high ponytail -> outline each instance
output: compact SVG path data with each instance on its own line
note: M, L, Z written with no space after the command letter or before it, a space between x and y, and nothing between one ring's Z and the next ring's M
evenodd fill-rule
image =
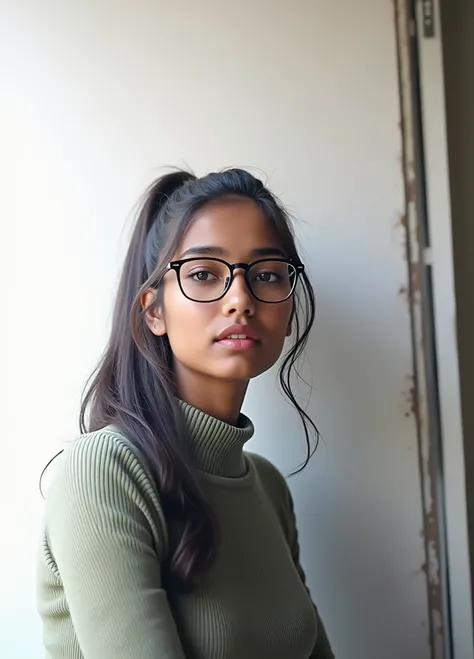
M210 567L216 555L219 529L213 512L203 495L198 482L176 398L177 391L172 366L172 352L167 336L157 337L148 328L141 302L143 293L151 289L157 292L153 305L159 302L161 280L180 243L182 236L200 208L219 198L238 195L253 200L266 215L276 233L287 256L294 261L299 261L289 217L278 201L262 183L245 170L232 169L199 178L180 170L165 175L152 184L144 196L126 257L117 295L110 339L102 360L91 377L82 402L80 417L81 432L90 432L111 424L118 427L134 444L146 463L159 491L165 518L171 522L170 551L163 572L165 588L185 592L193 589ZM306 464L311 454L309 430L317 432L316 426L299 405L291 391L291 376L296 367L296 361L303 351L314 319L314 294L305 274L301 283L302 291L296 291L294 343L282 364L280 375L283 390L295 406L303 422L308 448Z

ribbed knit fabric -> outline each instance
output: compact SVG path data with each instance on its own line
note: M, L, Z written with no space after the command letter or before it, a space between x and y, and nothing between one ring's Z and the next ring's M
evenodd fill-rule
M192 452L199 467L203 472L231 478L242 476L247 469L243 448L245 444L254 434L254 428L252 423L245 415L240 414L237 427L227 424L181 401L180 406L185 418L185 422L191 444Z
M47 497L38 566L38 602L47 659L332 659L333 655L323 625L304 584L304 575L300 567L296 527L291 497L283 477L265 458L243 451L244 444L254 434L251 422L242 414L236 428L181 403L203 490L216 513L221 532L218 556L204 582L188 596L164 591L161 580L161 565L168 553L168 526L173 521L164 519L158 491L132 442L113 427L79 437L59 458Z

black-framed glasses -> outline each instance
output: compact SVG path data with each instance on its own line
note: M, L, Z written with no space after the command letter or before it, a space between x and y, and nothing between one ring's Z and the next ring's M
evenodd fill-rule
M253 297L262 302L271 303L279 303L288 299L294 291L299 274L304 271L304 265L284 258L268 259L262 259L249 263L237 263L231 264L219 258L207 258L194 257L170 262L167 270L175 270L180 288L184 296L193 301L206 303L217 301L225 296L232 284L236 270L243 270L246 283L249 290Z

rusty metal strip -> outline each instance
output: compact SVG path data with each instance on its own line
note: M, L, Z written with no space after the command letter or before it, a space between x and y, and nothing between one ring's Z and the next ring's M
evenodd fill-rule
M425 563L420 567L426 573L428 602L429 640L432 659L446 659L445 648L446 625L443 603L443 583L440 557L442 553L440 532L442 521L439 514L437 479L438 458L436 446L433 441L430 415L428 382L426 373L427 353L425 338L425 322L422 298L426 289L423 284L425 273L420 227L422 220L421 214L419 158L415 121L416 113L416 100L414 96L412 49L415 25L410 12L411 0L394 0L400 92L402 141L403 147L402 167L405 183L406 208L401 224L405 232L407 261L409 273L408 290L402 291L407 294L410 312L414 361L414 369L408 392L410 412L416 420L423 517L423 534L425 551Z

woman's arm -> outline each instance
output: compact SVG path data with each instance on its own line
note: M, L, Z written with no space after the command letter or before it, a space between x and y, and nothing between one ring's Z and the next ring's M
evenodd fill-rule
M315 607L318 621L318 631L316 644L309 658L310 659L335 659L323 622L316 606L313 601L313 606ZM309 590L306 584L306 580L304 572L299 561L299 550L298 543L296 540L296 546L294 545L292 549L293 553L293 557L300 577L310 595Z
M292 496L285 479L273 464L261 456L251 453L247 453L252 459L261 474L270 498L275 505L286 536L297 571L311 599L305 576L300 563L300 552L297 527ZM318 621L318 630L317 641L309 659L335 659L324 625L317 609L313 602Z
M306 584L306 580L305 575L300 563L300 553L296 520L292 496L287 486L287 500L289 524L289 538L293 559L297 568L298 573L310 596L309 590ZM310 659L335 659L325 628L316 606L313 601L318 620L318 632L316 644L309 658Z
M46 510L46 531L49 544L64 590L73 625L84 659L185 659L174 620L161 584L161 562L166 544L166 530L155 491L140 462L120 437L111 433L97 433L80 439L63 456L47 497Z

